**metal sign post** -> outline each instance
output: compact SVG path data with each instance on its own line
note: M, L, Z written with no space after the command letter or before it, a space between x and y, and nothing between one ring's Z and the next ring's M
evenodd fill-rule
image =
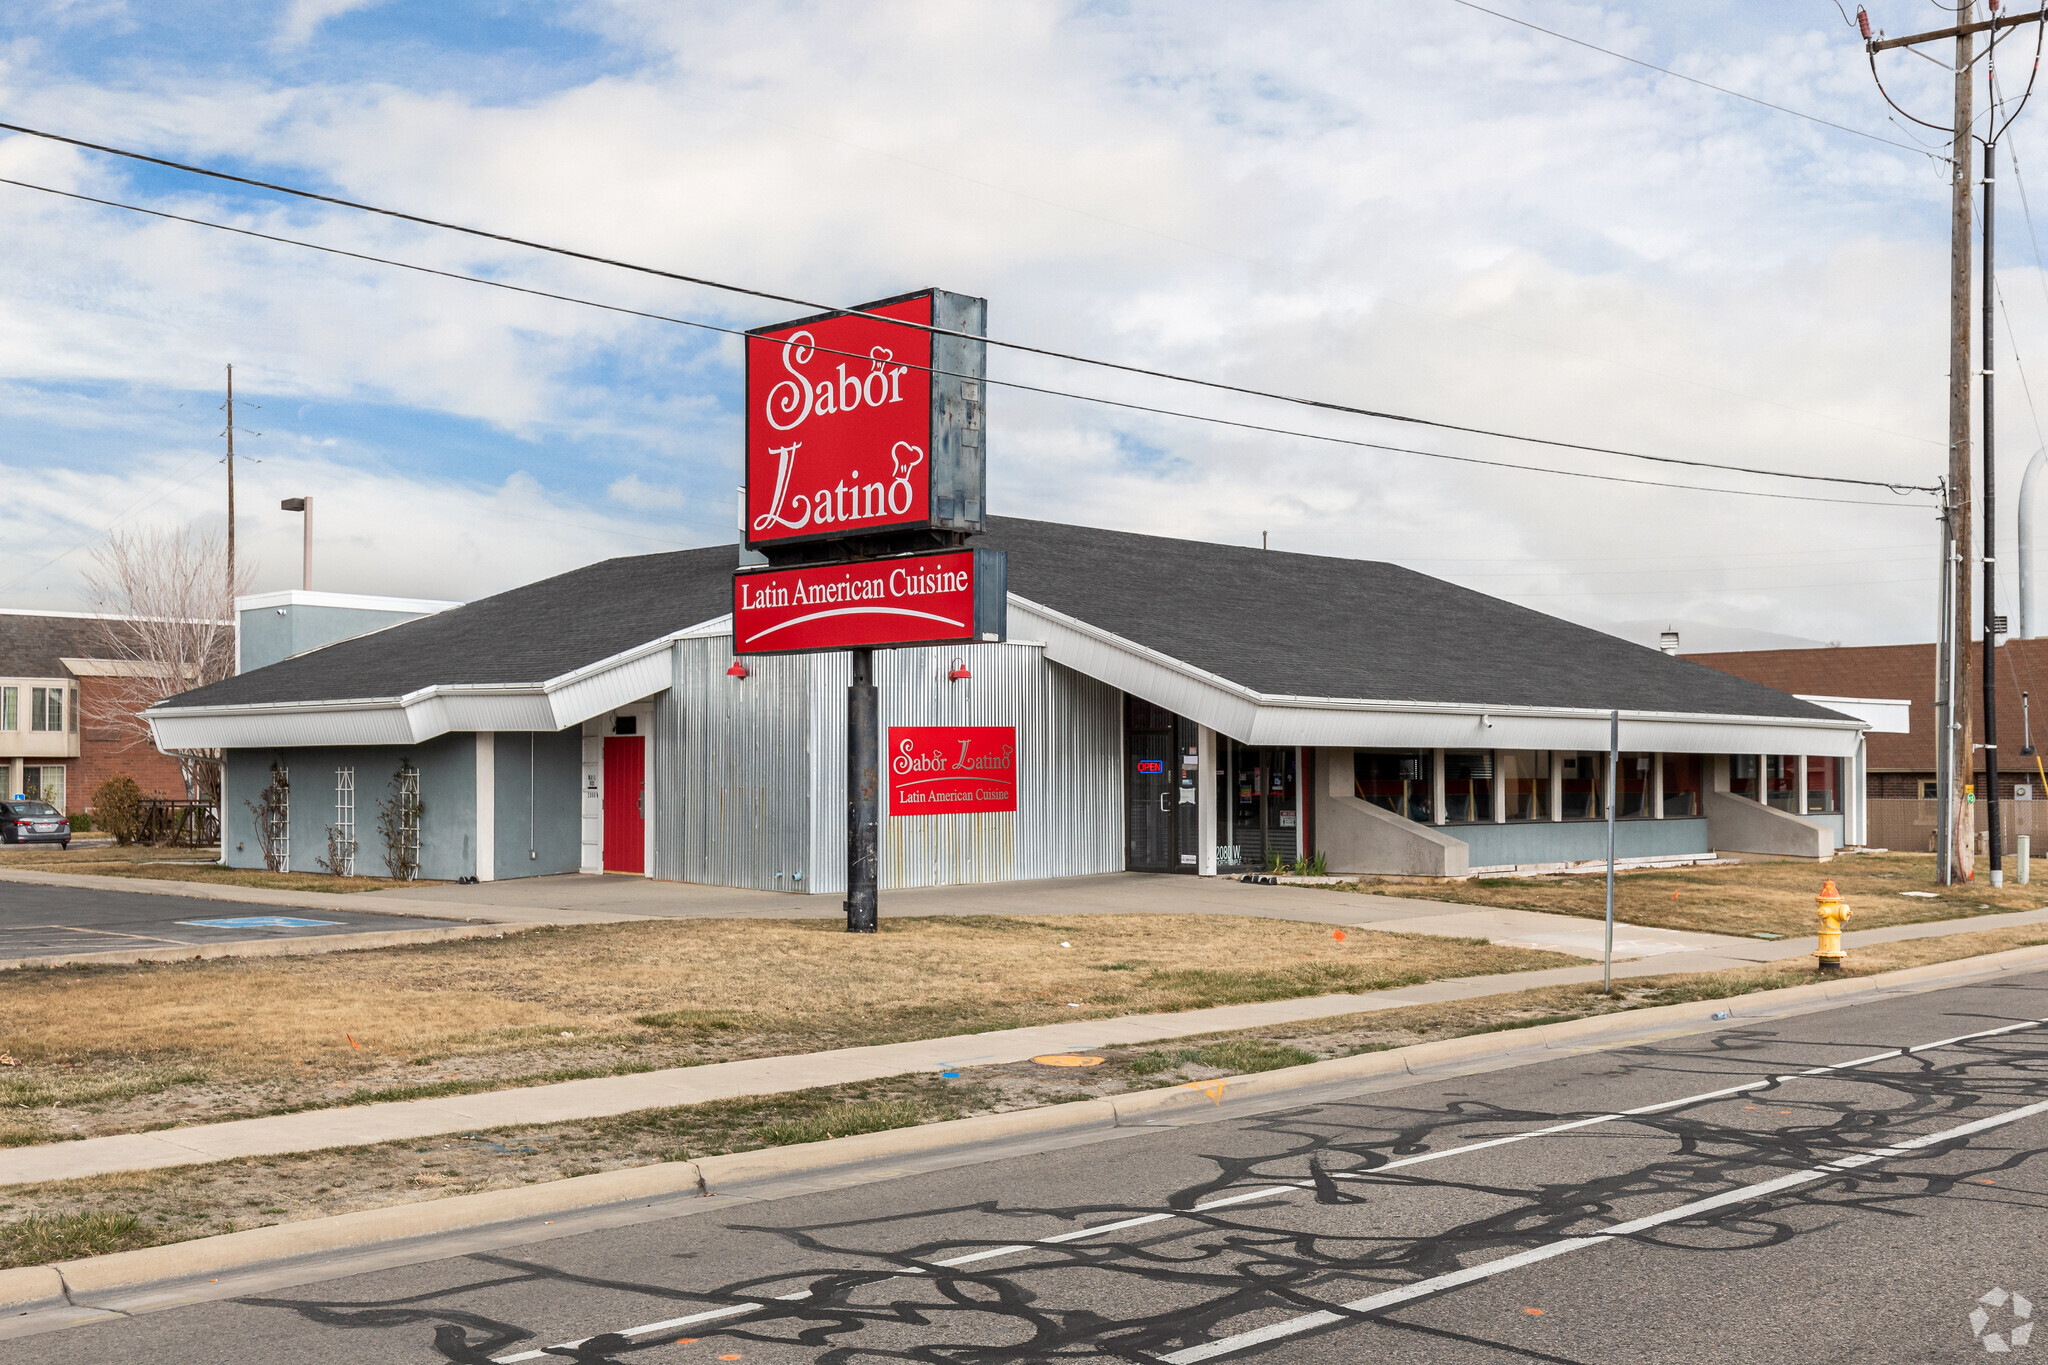
M873 649L857 648L851 651L852 679L848 693L848 748L847 897L844 905L848 932L873 933L878 929L878 867L881 789L879 717L879 694L873 680Z
M1619 751L1619 713L1616 709L1610 716L1610 758L1607 788L1607 849L1603 991L1612 994L1612 972L1615 907L1615 868L1617 791Z

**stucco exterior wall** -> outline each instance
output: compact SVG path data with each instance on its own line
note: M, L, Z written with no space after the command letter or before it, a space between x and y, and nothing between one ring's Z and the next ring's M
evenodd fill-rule
M419 877L432 880L451 880L476 873L476 822L475 739L469 734L449 734L412 747L331 747L226 751L224 762L223 854L228 866L261 869L263 858L250 805L269 782L272 763L285 767L290 787L289 871L322 872L317 860L327 856L327 827L336 823L338 768L354 768L356 869L362 875L389 876L377 827L378 802L392 799L394 773L405 760L418 770L421 811Z

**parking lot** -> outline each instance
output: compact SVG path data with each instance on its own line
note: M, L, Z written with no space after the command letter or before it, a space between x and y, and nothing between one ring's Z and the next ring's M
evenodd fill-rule
M265 939L339 935L409 929L447 928L447 921L367 913L341 908L339 896L335 908L270 907L209 898L0 882L0 962L53 955L123 950L162 950Z

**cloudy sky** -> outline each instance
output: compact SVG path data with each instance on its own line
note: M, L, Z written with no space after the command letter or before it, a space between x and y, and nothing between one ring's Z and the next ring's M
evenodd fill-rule
M681 3L677 1L17 0L0 13L0 119L788 295L850 304L931 284L987 297L995 336L1368 407L1677 457L1926 484L1945 464L1947 171L1880 99L1836 0L1635 5L1491 0L1492 9L1873 135L1841 132L1685 83L1456 4ZM239 536L262 589L297 585L299 526L279 497L315 495L318 587L467 599L607 556L731 540L740 445L738 348L728 337L262 242L0 186L0 606L79 607L82 571L111 527L224 524L221 381L236 366ZM998 390L990 405L990 507L998 512L1404 563L1535 607L1634 634L1679 622L1691 647L1795 637L1872 644L1930 636L1935 526L1925 496L1685 471L1243 399L995 351L991 377L1353 440L1698 486L1679 490L1473 466ZM0 134L0 177L727 327L774 322L796 310L209 182L27 137ZM2001 282L2019 348L1999 361L2004 536L2040 429L2024 381L2048 388L2048 293L2019 194L2000 185ZM1945 122L1943 73L1908 56L1883 67L1902 105ZM2048 188L2048 102L2008 134L2023 184ZM1874 21L1896 33L1940 22L1932 0L1872 0ZM1724 488L1813 494L1837 503L1740 496Z

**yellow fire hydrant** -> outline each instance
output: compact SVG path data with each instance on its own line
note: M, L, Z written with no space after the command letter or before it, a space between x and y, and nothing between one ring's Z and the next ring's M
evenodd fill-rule
M1835 883L1829 877L1817 899L1820 925L1816 955L1819 970L1823 972L1837 972L1842 970L1845 954L1841 939L1843 923L1853 912L1841 902Z

